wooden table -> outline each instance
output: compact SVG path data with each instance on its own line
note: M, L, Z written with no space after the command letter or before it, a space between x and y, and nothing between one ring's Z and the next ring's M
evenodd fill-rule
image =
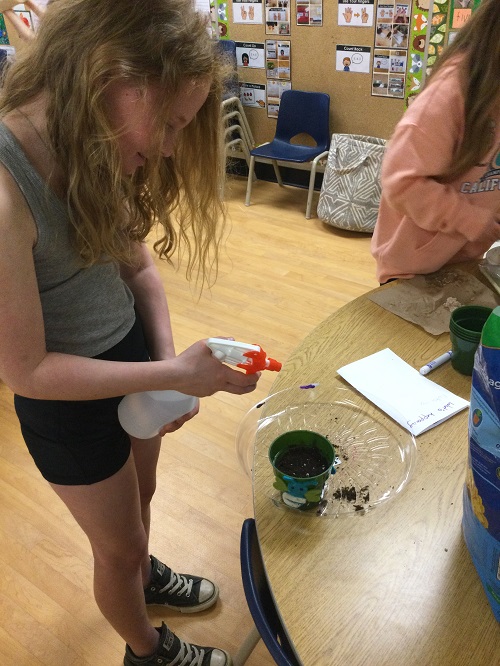
M299 511L277 509L270 499L268 466L256 464L254 474L254 498L257 529L266 570L278 609L303 666L492 666L500 663L500 627L494 617L461 535L462 495L468 450L467 409L417 438L417 466L404 491L393 500L361 515L332 518L304 516ZM314 381L348 386L337 374L338 367L388 347L416 369L450 348L448 333L436 337L374 304L364 295L341 308L317 327L291 355L273 386L271 393ZM469 400L471 379L455 372L449 362L431 373L428 378ZM265 456L265 442L256 440L256 455Z

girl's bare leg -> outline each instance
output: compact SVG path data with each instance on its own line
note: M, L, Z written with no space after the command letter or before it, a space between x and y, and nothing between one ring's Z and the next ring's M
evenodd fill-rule
M94 554L94 590L96 602L105 617L121 637L126 641L137 656L151 655L156 651L159 635L150 622L147 614L144 596L144 575L148 576L149 558L147 530L143 523L142 514L150 515L145 508L141 513L141 505L138 476L142 476L151 465L140 465L140 473L136 468L132 453L126 464L113 476L96 484L73 486L50 484L68 508L89 539Z
M141 440L131 437L132 450L137 476L141 506L141 512L143 524L148 535L150 528L150 504L156 488L156 470L161 444L161 438L158 436L148 440Z
M139 440L131 437L132 449L138 481L142 522L149 542L151 515L150 504L156 488L156 474L157 464L161 446L161 437L158 436L148 440ZM143 583L144 588L148 583L151 576L151 564L148 556L142 563Z

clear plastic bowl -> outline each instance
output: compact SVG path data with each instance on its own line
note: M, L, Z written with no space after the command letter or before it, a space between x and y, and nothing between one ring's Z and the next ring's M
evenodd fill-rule
M338 517L342 515L360 515L398 496L411 478L416 459L416 443L414 437L357 392L339 384L319 384L287 389L269 396L252 407L241 422L236 435L236 450L241 467L250 478L261 465L270 465L267 449L275 438L287 431L305 429L315 431L328 438L336 450L335 473L331 475L326 493L318 510L310 515L329 517ZM281 498L281 494L270 485L269 496L277 507L288 510Z

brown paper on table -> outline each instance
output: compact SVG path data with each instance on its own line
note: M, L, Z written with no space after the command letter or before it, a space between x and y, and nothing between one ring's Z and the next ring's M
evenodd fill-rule
M394 285L373 294L368 295L368 298L382 307L406 320L418 325L431 334L438 335L449 331L449 322L451 312L458 307L471 304L484 306L493 308L500 304L500 298L487 287L472 275L461 270L448 268L431 274L398 281Z

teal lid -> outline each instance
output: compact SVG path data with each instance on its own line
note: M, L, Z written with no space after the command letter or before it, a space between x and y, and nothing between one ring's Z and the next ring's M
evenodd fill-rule
M481 344L485 346L495 348L495 347L500 348L500 306L498 306L493 309L484 326L482 331Z

